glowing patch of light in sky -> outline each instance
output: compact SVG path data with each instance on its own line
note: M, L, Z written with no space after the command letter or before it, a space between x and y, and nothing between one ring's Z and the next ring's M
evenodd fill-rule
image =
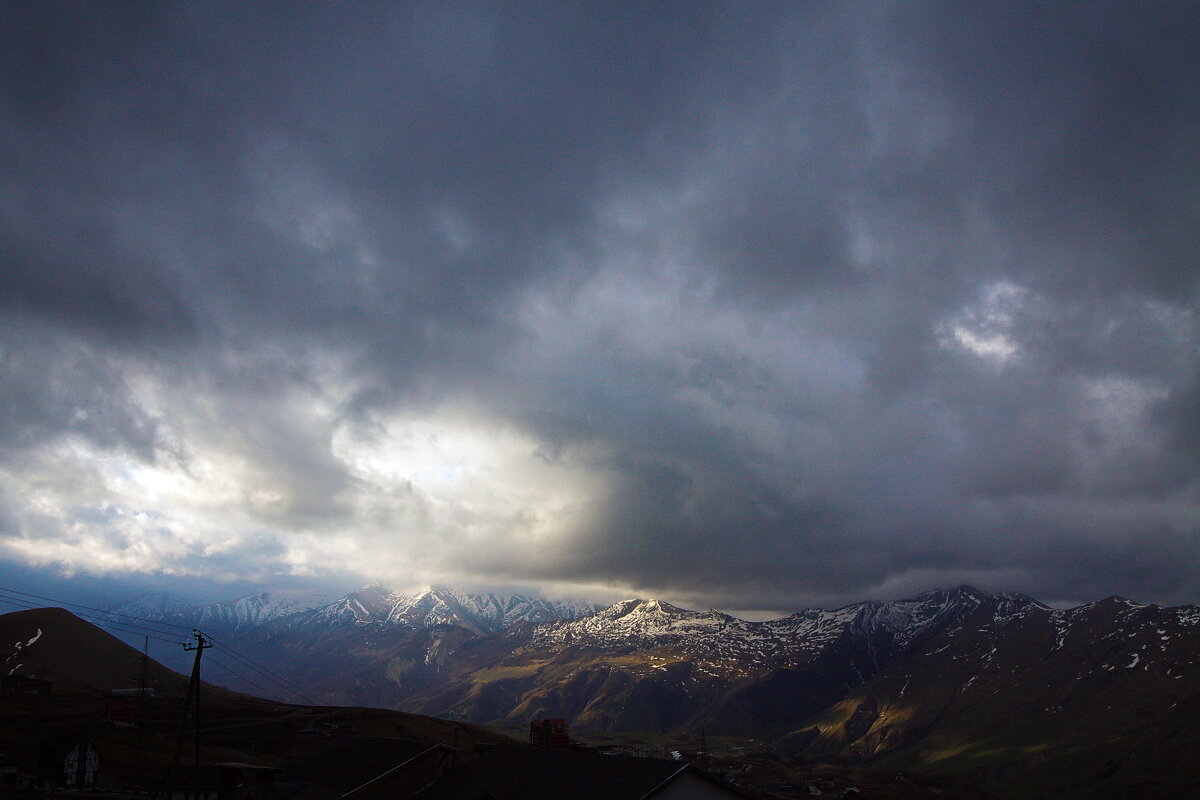
M959 347L979 357L1003 363L1018 355L1019 347L1014 338L1017 314L1026 302L1028 291L1018 285L1005 281L999 281L982 288L980 301L967 305L949 320L943 322L937 328L940 344L944 347Z

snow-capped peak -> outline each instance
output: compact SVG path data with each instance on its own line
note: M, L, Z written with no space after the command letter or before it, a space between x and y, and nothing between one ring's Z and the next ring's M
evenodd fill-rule
M300 623L333 626L346 624L376 626L383 628L415 629L443 625L453 625L466 628L480 634L498 631L518 623L577 618L595 612L595 607L581 601L556 601L536 596L475 593L462 593L444 585L433 585L414 593L397 593L380 584L373 584L356 591L314 612L311 619Z
M158 620L189 607L190 603L186 598L168 593L160 592L148 592L114 606L108 608L108 612L112 614Z
M534 645L573 645L642 652L668 650L698 658L780 665L799 663L830 647L860 647L869 653L899 652L955 621L961 620L987 605L998 617L1035 602L1015 596L992 595L965 586L955 590L932 592L894 603L863 602L833 610L813 609L766 622L749 622L715 611L689 611L654 598L624 600L583 619L541 624L533 634Z
M698 613L685 610L660 600L652 598L636 598L618 602L600 612L607 619L619 619L631 615L640 616L653 615L677 617Z
M108 613L115 618L136 617L164 622L169 624L200 628L209 634L224 637L256 627L274 619L320 606L328 602L328 597L317 593L287 592L264 592L236 599L207 603L191 603L172 595L160 593L146 594L111 608Z

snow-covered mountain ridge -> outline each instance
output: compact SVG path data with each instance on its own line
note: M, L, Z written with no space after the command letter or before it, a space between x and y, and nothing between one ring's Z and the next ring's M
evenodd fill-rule
M551 600L535 595L511 595L491 593L463 593L444 586L432 586L420 592L409 594L394 592L379 584L373 584L351 593L296 620L297 624L334 627L343 625L370 626L385 628L416 629L448 624L461 626L480 634L496 632L510 627L520 622L542 622L561 619L573 619L594 613L598 608L585 602Z
M954 622L873 674L826 710L804 721L780 740L781 749L811 760L832 759L864 766L902 762L929 764L928 754L948 742L970 742L970 757L955 766L987 779L1008 775L1025 774L1023 785L1002 786L1001 797L1090 797L1135 795L1146 775L1164 775L1200 749L1200 607L1141 605L1117 596L1073 608L1056 610L1038 604L970 616ZM1129 767L1121 789L1095 790L1096 781ZM1155 794L1164 797L1195 796L1194 776L1184 784Z
M1008 703L1030 705L1029 713L1050 714L1072 697L1075 722L1119 696L1128 713L1163 713L1194 693L1200 664L1200 608L1158 608L1113 598L1066 610L1054 610L1024 595L983 592L963 585L890 603L862 602L831 610L809 610L773 620L752 623L715 611L688 611L658 600L624 600L585 618L515 627L499 634L462 641L403 701L406 708L478 722L515 725L539 716L561 717L580 727L612 730L721 731L730 735L777 735L794 730L791 747L843 747L875 726L871 747L882 747L891 725L912 740L937 727L936 710L951 702L970 718L970 702L991 702L996 717L978 722L987 733ZM903 722L916 704L936 717L917 729ZM831 715L821 728L802 728L800 722L825 711ZM887 701L895 709L884 715L873 710ZM839 731L831 740L823 730Z
M320 593L263 592L241 598L207 603L190 603L183 599L167 593L147 593L110 608L108 612L116 622L129 617L200 629L213 636L226 637L246 632L276 619L308 610L329 603L329 595Z
M721 660L749 661L780 666L804 662L839 640L864 642L870 647L887 649L889 653L901 651L948 623L986 607L999 618L1046 608L1031 598L1014 594L988 594L966 586L951 590L937 590L892 603L861 602L833 610L812 609L769 621L749 622L714 610L688 611L655 599L623 601L588 617L538 625L530 640L531 647L580 646L628 651L667 648L690 657Z
M114 618L133 617L198 628L218 637L244 634L272 623L272 627L297 632L304 629L327 630L350 626L382 630L413 630L441 625L458 625L479 635L499 631L521 622L537 622L576 618L593 613L599 608L583 601L551 600L535 595L462 593L448 587L434 586L415 593L397 593L379 584L373 584L332 600L326 595L312 594L299 596L265 592L233 600L193 605L178 597L162 593L145 594L109 609Z

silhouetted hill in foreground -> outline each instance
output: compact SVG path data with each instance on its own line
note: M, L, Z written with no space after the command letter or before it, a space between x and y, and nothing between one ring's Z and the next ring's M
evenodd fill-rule
M60 608L39 608L0 615L0 653L3 657L3 673L8 676L32 676L49 681L59 690L87 690L103 692L138 687L142 670L142 654L114 636ZM189 679L151 659L148 671L148 685L159 697L184 697Z
M147 682L155 695L141 702L117 691L139 686L143 655L102 630L60 608L42 608L0 615L0 651L4 656L4 687L0 694L0 767L12 768L0 774L0 796L41 797L24 784L44 780L48 752L82 741L98 754L97 789L155 789L176 752L188 678L150 661ZM452 744L467 754L484 745L513 743L512 739L477 726L384 709L288 705L206 685L201 689L201 761L205 766L233 762L254 766L280 768L294 784L297 776L338 796L363 775L374 775L395 765L389 752L406 752L407 742ZM328 755L334 742L349 738L361 744L350 749L374 748L375 761L355 764L356 773ZM185 774L191 771L194 723L189 721L181 768Z

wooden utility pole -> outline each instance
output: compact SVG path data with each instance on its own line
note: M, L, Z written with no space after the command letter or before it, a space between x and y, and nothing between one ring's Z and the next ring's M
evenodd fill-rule
M144 758L146 729L146 718L149 664L148 647L148 636L145 637L139 680L139 691L137 700L136 723L138 727L137 736L136 765L137 785L141 788L144 772Z
M202 632L198 630L193 630L193 635L197 641L194 645L184 644L184 650L195 650L195 657L191 679L189 686L189 695L194 697L194 778L193 782L194 798L200 800L200 736L201 724L200 701L200 663L203 650L212 646Z
M193 636L196 640L195 644L183 643L184 650L195 651L195 656L187 693L184 704L184 710L174 756L152 799L156 800L162 793L171 775L176 769L179 763L186 734L189 710L193 708L195 737L194 748L194 757L195 773L192 787L197 800L199 796L200 764L200 663L203 650L212 646L207 637L200 630L193 630Z

